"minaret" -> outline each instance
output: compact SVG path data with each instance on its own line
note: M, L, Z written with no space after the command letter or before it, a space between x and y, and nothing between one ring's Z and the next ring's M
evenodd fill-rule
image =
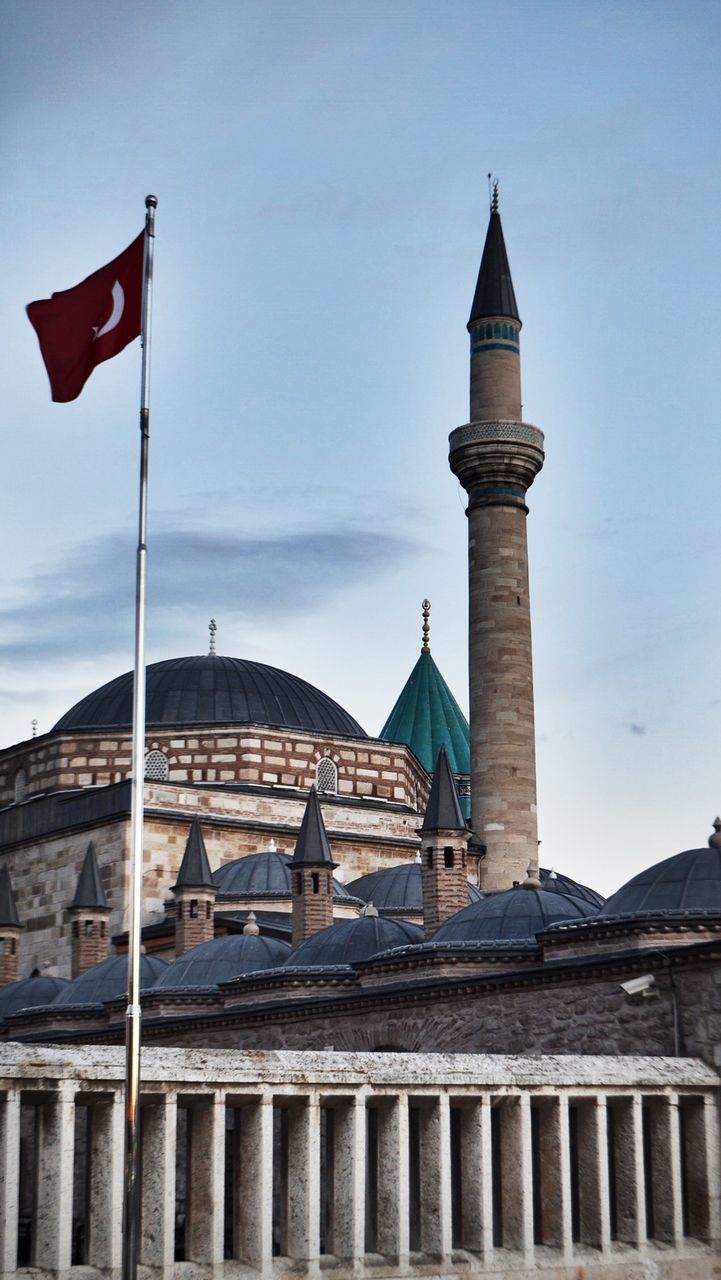
M292 947L296 948L311 935L333 924L333 883L332 872L338 864L333 862L330 848L315 787L311 787L294 852L290 863L292 915Z
M468 495L469 549L469 659L471 770L471 824L476 842L487 850L481 864L481 888L490 892L524 881L528 864L538 860L533 685L526 521L526 492L544 463L543 432L522 421L519 339L521 325L498 210L498 191L495 183L490 219L468 327L471 339L470 422L451 432L449 463Z
M428 804L422 826L419 830L421 841L421 864L424 928L426 938L430 937L445 919L468 905L468 889L466 860L469 832L460 807L458 795L445 748L441 747L434 772Z
M93 843L89 842L77 884L75 894L69 909L72 921L71 964L72 978L77 977L96 964L106 959L108 954L108 920L110 912L100 874Z
M213 881L199 819L194 818L179 871L177 880L172 889L176 902L175 949L176 958L196 945L214 939L214 909L217 890Z
M0 868L0 985L16 981L18 973L18 954L19 938L22 927L17 912L12 885L7 866L3 865Z

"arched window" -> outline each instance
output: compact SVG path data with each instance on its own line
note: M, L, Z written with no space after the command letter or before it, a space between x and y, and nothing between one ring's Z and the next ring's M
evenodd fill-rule
M144 774L145 780L156 781L167 781L169 776L169 764L168 759L164 752L154 749L147 753L145 759L145 770Z
M14 798L16 803L23 802L27 796L27 772L23 767L16 772L14 784Z
M338 771L336 766L332 759L328 757L324 757L318 761L316 768L316 787L319 792L337 792Z

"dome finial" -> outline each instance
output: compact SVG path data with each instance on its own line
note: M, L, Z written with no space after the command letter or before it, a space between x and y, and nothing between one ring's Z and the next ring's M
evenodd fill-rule
M259 936L260 931L256 921L256 914L251 910L248 915L247 920L242 931L244 936Z
M209 656L216 656L216 644L217 624L215 619L211 618L209 625Z
M710 847L715 848L721 848L721 817L717 816L713 823L714 829L714 834L711 835L708 842Z
M538 873L538 869L533 862L529 862L527 869L527 878L522 884L522 888L530 890L540 890L542 886Z
M421 653L430 653L429 638L430 629L429 620L431 605L429 599L425 598L422 602L422 608L423 624L422 629L423 639Z

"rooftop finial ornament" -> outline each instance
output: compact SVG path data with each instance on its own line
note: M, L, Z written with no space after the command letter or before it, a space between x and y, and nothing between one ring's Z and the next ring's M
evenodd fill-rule
M210 637L209 648L209 656L216 656L216 644L217 624L215 619L211 618L209 625L209 633Z
M714 834L711 835L709 839L709 846L713 848L721 848L721 817L717 816L713 823L714 829Z
M499 181L496 177L492 183L492 192L491 209L492 213L498 213L499 209L499 193L498 189L499 185Z
M423 637L421 653L430 653L429 638L430 629L429 620L431 605L429 600L426 597L422 602L422 612L423 620L422 633Z

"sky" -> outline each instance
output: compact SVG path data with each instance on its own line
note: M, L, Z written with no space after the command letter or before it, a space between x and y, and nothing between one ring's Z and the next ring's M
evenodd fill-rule
M488 218L488 171L499 177L502 221L520 310L524 418L546 432L546 463L528 495L541 862L609 893L644 866L706 841L720 804L719 422L721 9L714 3L519 0L509 7L478 0L193 1L4 0L0 76L0 233L5 250L0 307L3 428L0 585L0 748L47 730L79 697L132 666L138 451L139 343L96 370L78 401L53 405L25 304L71 286L118 254L142 229L146 193L158 195L150 441L148 661L207 651L209 618L218 620L218 651L274 664L317 684L377 734L418 657L423 596L431 598L431 652L458 699L467 710L467 537L464 496L447 465L447 434L468 418L468 316Z

